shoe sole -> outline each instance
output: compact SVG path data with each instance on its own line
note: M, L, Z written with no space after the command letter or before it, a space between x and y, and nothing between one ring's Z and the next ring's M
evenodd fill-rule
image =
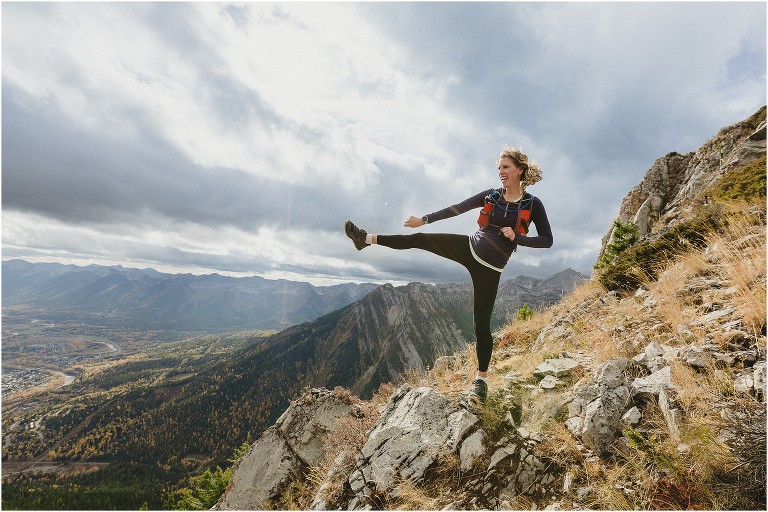
M356 227L351 221L347 220L345 223L345 230L346 234L353 242L355 248L359 251L365 248L368 244L363 240L361 243L359 240L359 235L354 232L354 230Z

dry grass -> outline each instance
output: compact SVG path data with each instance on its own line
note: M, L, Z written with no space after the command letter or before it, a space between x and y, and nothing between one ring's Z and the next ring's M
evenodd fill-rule
M716 264L715 268L719 275L735 290L729 301L736 309L738 317L742 318L745 324L751 327L754 332L759 332L766 326L766 246L765 211L763 206L761 214L748 214L746 206L737 209L729 214L729 228L727 232L711 238L710 243Z
M589 333L589 337L592 341L593 345L592 355L595 362L600 364L616 358L629 358L637 354L630 340L623 336L614 336L609 333L599 329L594 329Z
M337 423L336 427L328 432L322 461L316 466L310 469L304 486L293 491L292 499L284 504L286 509L307 510L314 499L319 497L332 505L338 502L344 493L344 483L354 469L358 453L367 440L368 432L378 420L382 409L395 389L392 384L383 384L370 400L357 402L362 414L358 416L349 416L342 419ZM344 394L343 388L337 388L332 392L340 397Z
M427 386L449 396L454 396L466 390L476 375L477 369L476 353L474 344L468 344L465 349L437 362L435 367L426 371L414 370L407 370L401 377L402 381L414 387Z
M536 505L533 499L523 495L517 495L513 496L501 496L502 501L500 510L536 510Z
M708 374L698 374L688 366L678 360L673 360L670 365L671 371L671 380L675 386L677 393L677 397L685 414L690 416L702 411L707 412L712 410L711 404L714 403L720 394L720 390L716 385L712 386L707 377Z
M398 480L392 493L393 498L386 508L393 510L439 510L451 503L462 500L461 489L461 473L459 467L460 463L458 458L455 454L446 452L440 455L434 467L426 473L424 480L417 484L405 479Z
M551 422L543 428L542 433L543 440L537 447L537 454L542 457L546 457L552 459L559 465L563 467L570 465L577 464L581 465L584 461L584 455L580 449L579 444L573 436L561 422Z
M660 272L657 280L644 283L649 292L656 301L654 315L658 320L664 323L668 332L677 334L683 330L689 332L688 339L700 339L704 331L691 323L698 316L697 307L702 302L699 294L687 292L687 288L693 278L704 278L710 270L710 266L700 251L692 251L680 257L677 262Z

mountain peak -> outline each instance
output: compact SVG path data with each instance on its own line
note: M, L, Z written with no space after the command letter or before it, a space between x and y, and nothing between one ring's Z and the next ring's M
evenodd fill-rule
M699 195L727 174L756 160L766 154L766 107L764 106L747 119L722 129L696 151L682 156L674 151L657 160L647 172L639 184L630 191L621 203L618 219L621 223L632 222L637 228L639 237L656 234L666 228L683 221L689 216L691 207L706 200ZM613 225L602 239L602 247L598 260L602 258L615 230Z

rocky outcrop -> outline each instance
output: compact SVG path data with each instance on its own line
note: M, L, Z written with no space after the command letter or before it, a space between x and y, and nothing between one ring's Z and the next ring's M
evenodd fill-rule
M762 108L747 120L723 129L695 152L683 155L673 152L657 160L648 171L643 179L624 199L620 207L618 218L623 224L630 221L637 225L639 237L650 235L685 219L692 206L698 201L706 201L705 197L699 197L701 193L720 179L725 173L748 164L766 153L766 107ZM598 262L613 234L612 227L603 238L602 247Z
M479 450L477 438L472 438L470 446L464 447L464 443L477 431L479 419L473 414L459 407L457 403L427 387L413 389L408 385L404 385L392 396L378 423L370 432L367 441L361 450L356 469L349 478L350 487L356 496L349 505L354 509L361 508L372 503L371 498L373 490L385 491L392 488L399 479L418 483L423 479L427 470L434 466L441 456L456 454L464 457L464 466L471 466L472 459L477 457Z
M453 455L458 459L460 471L480 475L467 483L466 502L453 505L489 505L516 494L542 495L550 491L557 479L557 465L552 461L535 456L535 446L542 439L522 429L510 430L510 435L488 446L489 436L483 429L479 418L431 388L423 387L414 389L407 385L400 388L391 398L377 425L371 430L367 441L361 450L357 466L348 481L355 496L346 506L350 509L375 508L397 496L397 483L404 481L419 484L431 470ZM484 459L488 462L478 467Z
M348 396L336 394L324 389L312 389L290 405L283 415L250 448L237 463L231 480L226 491L213 509L220 510L239 510L266 509L276 499L291 482L303 479L308 469L318 464L323 456L324 445L328 432L334 428L339 419L360 413L350 402Z
M593 378L588 377L578 383L574 388L575 396L568 409L569 417L565 425L574 435L599 454L608 453L611 444L619 437L622 426L622 418L627 409L630 397L629 384L624 373L628 363L626 359L620 358L606 362L598 368Z
M468 491L462 503L454 503L456 507L496 504L506 497L520 494L542 496L552 491L558 482L558 467L553 461L536 456L536 446L541 440L540 436L509 424L509 435L492 443L479 418L453 400L429 387L414 388L406 384L391 396L379 419L370 430L352 469L342 474L333 464L323 477L311 505L313 510L332 509L362 510L379 509L397 500L400 487L406 482L417 486L441 466L456 461L456 470L474 476L466 485ZM315 389L292 404L274 426L264 433L235 466L234 474L226 491L214 508L218 510L251 509L269 509L280 503L281 496L295 481L305 481L309 472L320 462L328 432L343 417L356 414L356 408L323 389ZM323 490L342 477L346 481L344 493L333 502L323 497Z

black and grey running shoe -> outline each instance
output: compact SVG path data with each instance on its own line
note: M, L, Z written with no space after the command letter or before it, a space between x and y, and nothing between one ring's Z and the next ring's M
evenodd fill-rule
M484 380L480 379L474 379L473 389L469 393L469 397L479 400L480 402L484 402L487 398L488 388L487 384Z
M346 234L354 243L355 247L358 251L363 249L370 244L366 244L366 237L367 233L365 230L361 229L356 226L348 219L345 223L345 230Z
M472 389L465 393L460 400L460 405L468 410L475 412L479 407L483 405L487 397L488 389L487 383L480 379L475 379Z

